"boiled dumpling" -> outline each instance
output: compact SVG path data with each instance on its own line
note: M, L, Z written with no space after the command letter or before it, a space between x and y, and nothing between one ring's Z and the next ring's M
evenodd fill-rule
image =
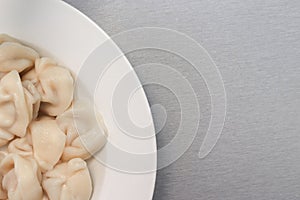
M44 195L42 199L43 200L49 200L48 196L45 194Z
M0 80L8 73L1 72L0 73Z
M87 200L90 198L92 191L92 184L89 172L85 161L79 158L76 158L69 161L70 162L63 163L56 165L54 169L45 173L43 177L42 185L48 196L50 200Z
M33 67L34 63L35 63L35 59L39 58L39 54L36 51L29 47L23 45L16 39L6 34L0 34L0 78L1 78L7 73L13 70L15 70L19 72L21 72L28 68Z
M39 58L39 54L34 50L19 43L13 42L4 42L0 44L0 72L9 72L13 70L20 72L24 71L24 70L34 66L34 63L37 58Z
M20 155L24 157L33 157L33 151L31 142L29 140L29 134L27 134L26 137L21 138L17 138L10 142L7 149L9 153L14 153Z
M41 110L47 114L51 116L56 116L64 112L70 105L73 99L74 82L70 72L66 69L62 67L58 66L56 62L49 58L45 58L37 59L35 64L35 68L27 73L21 78L24 80L30 80L34 83L41 95L42 99Z
M42 188L40 184L41 178L41 174L36 163L34 159L25 158L19 155L15 154L10 154L5 157L2 161L0 165L0 171L3 176L2 184L3 188L7 191L8 195L8 199L13 200L39 200L42 198L43 194Z
M7 192L3 189L2 184L0 186L0 199L2 200L7 199ZM0 183L2 183L3 179L3 176L0 176Z
M18 72L14 70L9 73L2 78L0 82L0 145L4 145L9 140L13 139L14 135L22 137L26 134L26 129L28 125L32 119L33 115L33 103L38 103L31 100L31 94L29 91L24 93L24 89L19 76Z
M32 122L29 127L29 133L31 136L32 143L34 155L34 157L38 163L42 171L44 171L52 169L54 165L58 162L63 152L65 145L66 137L64 133L60 130L55 120L49 117L44 117Z
M22 82L23 87L26 99L28 110L29 108L30 119L35 119L38 115L38 113L40 106L41 97L38 91L34 85L31 83L33 82L27 81L26 80Z
M18 40L6 34L0 34L0 44L2 44L4 42L18 42Z
M58 65L54 60L45 57L41 58L36 51L20 42L16 39L4 34L0 34L0 145L1 149L0 154L0 200L87 200L91 198L92 192L92 183L87 164L84 160L89 158L106 144L107 130L101 115L95 112L93 103L88 100L89 95L85 94L77 96L86 100L76 98L73 102L74 88L74 80L70 71Z
M93 108L90 104L83 101L81 102L76 102L72 107L62 114L57 117L56 120L59 126L63 132L67 135L66 146L62 156L62 160L66 161L78 157L83 159L87 159L96 152L100 150L106 143L107 131L102 118L99 113L97 115L97 119L95 119Z
M0 174L0 198L1 200L3 199L7 199L7 192L3 189L2 185L3 175ZM0 151L0 163L1 163L3 159L7 156L7 153L2 151Z

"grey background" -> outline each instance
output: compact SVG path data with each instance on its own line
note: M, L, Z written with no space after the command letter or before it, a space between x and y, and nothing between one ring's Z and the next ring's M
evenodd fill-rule
M196 138L193 143L183 156L170 166L158 171L154 200L209 199L247 200L254 199L300 199L300 38L300 0L186 0L158 0L154 1L136 0L127 1L117 0L67 0L67 2L76 7L92 19L110 35L116 34L133 28L149 26L162 27L177 30L186 34L198 41L210 54L218 67L222 75L227 95L227 116L223 132L219 141L209 156L201 160L198 156L199 149L208 125L210 114L210 98L203 79L195 74L189 64L183 60L173 55L155 50L146 50L130 53L128 57L133 66L151 62L155 62L167 64L185 75L194 87L201 107L201 115L200 128ZM179 105L172 93L165 88L156 85L144 86L151 105L160 104L165 107L167 114L167 122L161 131L157 135L158 147L161 148L171 140L176 132L180 118L180 112ZM154 121L159 126L163 113L160 109L153 109ZM149 71L137 73L142 83L149 76L156 76ZM194 105L187 104L183 105L187 109L194 110ZM184 132L188 138L192 133ZM166 81L173 78L165 76ZM191 115L191 123L195 119Z

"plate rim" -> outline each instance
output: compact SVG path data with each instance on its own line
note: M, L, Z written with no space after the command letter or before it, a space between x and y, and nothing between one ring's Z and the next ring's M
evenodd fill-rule
M72 5L68 3L63 0L53 0L59 3L61 3L61 5L66 7L72 10L84 18L90 23L108 39L108 40L111 39L114 46L121 52L123 52L119 47L105 31L94 21L84 13ZM147 102L147 109L149 112L151 119L151 125L153 125L153 129L155 132L155 129L152 112L151 111L149 102L147 96L139 78L131 64L125 54L123 54L124 59L126 63L131 69L135 74L137 78L138 82L141 87L144 100ZM153 199L155 186L156 185L157 169L157 151L156 154L155 160L156 170L150 173L153 174L153 181L151 191L152 194L151 199ZM155 135L154 133L154 148L157 149L156 133Z

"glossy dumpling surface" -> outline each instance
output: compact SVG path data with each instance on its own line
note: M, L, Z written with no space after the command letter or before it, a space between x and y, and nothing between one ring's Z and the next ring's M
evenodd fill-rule
M25 136L26 130L28 125L32 119L33 114L32 113L32 105L28 104L26 99L27 97L24 93L24 89L22 84L18 73L14 70L9 73L2 78L0 82L0 144L4 144L8 141L12 139L15 135L21 137Z
M58 162L63 152L65 145L66 137L64 133L60 130L55 120L48 117L44 117L40 119L31 123L29 127L29 132L31 135L33 149L34 157L38 163L42 171L44 171L52 169L54 165Z
M4 42L17 42L18 44L18 40L6 34L0 34L0 44L2 44Z
M37 52L16 39L5 34L0 34L0 162L0 200L87 200L91 198L92 192L92 182L86 160L101 149L105 145L107 138L107 131L102 116L94 109L94 103L89 101L89 95L82 94L73 99L74 91L74 78L69 70L59 65L52 59L45 57L40 58Z
M47 114L51 116L56 116L62 113L70 106L73 99L74 82L71 73L66 69L57 65L57 63L51 59L44 57L40 59L36 59L35 68L27 73L23 76L23 80L30 80L34 83L41 95L41 101L43 102L41 105L41 110Z
M66 144L61 160L67 161L73 158L78 158L87 159L91 157L95 153L101 149L105 144L107 140L107 130L105 126L101 115L98 113L95 114L92 104L84 101L80 102L77 102L65 112L57 117L56 120L61 130L67 135Z
M2 183L3 178L3 174L0 173L0 184L1 182L0 187L0 198L1 200L3 199L7 199L7 191L3 188ZM3 151L0 151L0 163L1 163L3 159L7 156L7 153Z
M0 165L0 171L3 176L2 185L4 190L6 190L8 195L8 199L13 200L41 200L43 193L42 188L40 183L41 179L41 175L39 171L38 167L34 159L28 159L16 154L10 154L5 157L2 161Z
M48 196L50 200L87 200L90 198L92 191L92 184L89 172L85 161L79 158L75 158L67 162L56 165L54 169L49 171L43 175L43 180L42 185Z
M25 136L27 137L19 138L17 138L10 142L7 149L9 153L12 153L20 155L23 157L33 157L33 151L31 142L29 140L29 135Z
M34 50L29 47L23 45L19 43L15 42L7 41L9 42L2 42L0 45L0 72L9 72L13 70L20 72L24 71L24 70L34 66L34 63L37 58L39 58L39 54ZM0 37L0 41L1 43L1 39Z

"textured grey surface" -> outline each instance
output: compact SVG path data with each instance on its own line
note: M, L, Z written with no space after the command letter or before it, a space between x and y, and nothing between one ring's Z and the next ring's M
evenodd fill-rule
M222 135L218 143L209 156L202 160L198 159L198 152L205 133L210 115L210 101L208 92L202 78L195 75L188 63L163 52L152 50L145 50L131 53L128 57L133 66L151 62L165 63L184 74L195 87L201 109L200 129L194 142L181 158L171 165L158 171L156 187L154 196L154 200L209 199L247 200L254 199L264 200L275 199L300 199L300 56L300 0L225 0L221 1L213 0L159 0L153 1L89 0L85 1L77 0L66 0L87 15L103 28L110 36L126 30L139 27L152 26L168 28L180 31L195 39L208 51L219 68L223 78L227 95L227 117ZM177 128L180 117L179 105L170 91L164 88L153 86L144 86L151 105L159 103L165 107L168 116L166 125L159 133L157 139L159 148L167 144L173 137ZM141 82L154 74L149 71L138 73ZM158 125L162 112L153 110L154 119ZM185 109L194 109L193 105L185 104ZM166 76L166 81L173 78ZM186 138L191 134L186 132Z

